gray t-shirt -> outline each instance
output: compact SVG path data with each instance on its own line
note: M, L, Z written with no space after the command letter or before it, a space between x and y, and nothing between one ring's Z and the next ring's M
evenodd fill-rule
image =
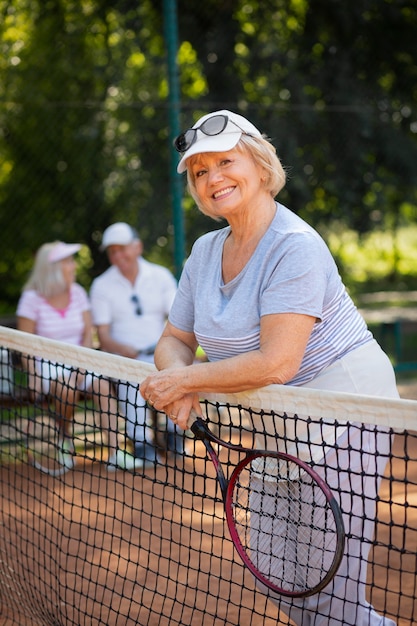
M320 235L304 221L278 202L276 215L248 263L234 279L224 285L222 278L222 256L224 243L230 232L230 227L208 233L197 240L184 267L176 297L168 319L174 326L186 332L193 332L211 362L260 348L260 320L263 315L282 313L296 313L309 315L317 318L298 373L288 384L301 385L313 379L322 370L352 350L372 340L372 336L343 285L331 253Z

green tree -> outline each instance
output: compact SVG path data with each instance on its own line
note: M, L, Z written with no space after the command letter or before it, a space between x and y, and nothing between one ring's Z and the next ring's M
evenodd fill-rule
M189 0L179 0L181 38L191 41L203 66L210 90L205 105L209 109L226 105L248 113L253 121L270 135L289 170L289 184L282 197L295 210L314 223L339 218L358 231L365 232L388 219L389 224L417 201L414 179L414 165L417 154L416 73L416 45L417 7L412 0L361 0L353 4L337 0L242 0L238 2L206 1L201 11Z
M105 260L97 251L98 233L113 220L124 219L139 227L146 238L169 231L169 201L166 178L163 174L167 152L166 74L164 65L160 18L153 10L151 2L142 2L139 10L133 2L42 0L15 0L1 6L5 19L3 23L5 62L2 68L3 96L7 111L2 118L4 166L2 171L0 227L10 243L3 248L2 261L8 280L2 282L0 299L17 299L22 283L22 275L31 263L33 251L46 240L63 239L87 243L96 257L94 266L97 273ZM17 261L24 258L24 269ZM16 55L17 40L20 45Z
M0 0L0 226L4 237L0 262L0 308L14 306L38 245L57 238L88 243L93 257L85 281L102 270L106 262L98 247L100 233L112 220L127 220L140 229L148 256L172 266L173 235L168 167L170 149L166 45L163 39L164 3L158 0ZM206 111L228 107L246 115L273 139L290 177L280 199L315 226L337 220L362 233L379 225L391 229L416 219L416 188L414 182L417 128L416 32L417 8L413 0L360 0L354 4L338 0L207 0L202 5L191 0L178 0L179 68L182 104L181 125L186 126ZM200 214L187 194L184 198L187 251L197 235L217 225Z

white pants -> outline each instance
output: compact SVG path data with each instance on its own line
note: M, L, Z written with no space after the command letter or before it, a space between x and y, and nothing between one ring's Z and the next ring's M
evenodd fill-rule
M299 626L395 626L395 622L379 615L365 599L365 588L368 556L375 526L375 501L386 464L391 445L391 436L383 429L377 430L373 428L367 430L353 425L346 428L337 441L337 447L329 449L320 467L315 466L315 470L321 473L335 494L339 494L341 508L343 513L346 532L349 538L346 543L345 555L335 578L321 593L302 600L270 596L273 602ZM392 366L388 358L376 342L372 341L351 353L328 368L304 387L395 398L399 397Z
M44 362L37 362L36 367L37 375L41 377L42 383L42 393L48 395L50 392L51 381L56 381L66 385L72 376L77 389L80 391L87 391L91 390L93 378L91 374L83 374L74 370L71 367L46 361Z
M152 410L147 406L146 402L140 392L139 385L135 385L134 383L120 382L118 386L118 396L120 411L126 418L126 432L129 438L135 443L153 442L155 433L152 421ZM143 355L139 360L153 363L153 355ZM167 419L167 426L168 430L174 432L175 426L171 420Z

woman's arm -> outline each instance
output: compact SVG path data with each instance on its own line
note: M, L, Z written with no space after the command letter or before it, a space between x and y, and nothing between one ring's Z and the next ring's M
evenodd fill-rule
M299 369L316 318L306 315L285 313L265 316L261 318L260 348L256 350L218 361L194 364L190 359L190 355L195 345L191 340L191 334L181 333L169 324L159 344L157 351L157 366L161 371L147 377L141 385L141 394L159 410L164 410L168 415L181 413L183 419L180 425L184 424L184 412L181 408L184 398L188 396L187 407L196 407L196 399L201 392L237 392L261 387L271 384L283 384L292 379ZM178 347L178 354L174 353Z
M156 366L159 370L169 369L174 367L189 366L195 361L195 355L198 345L194 334L185 332L180 330L174 326L168 321L160 338L155 351L154 361Z
M92 347L92 322L91 311L87 310L83 312L83 316L84 328L82 340L82 346L90 348Z
M34 320L24 317L18 316L17 319L17 330L30 333L35 334L36 330L36 323Z
M22 360L22 366L27 371L28 377L28 388L31 395L35 400L42 393L42 381L40 377L36 375L35 362L35 358L25 358L23 355ZM36 334L36 323L34 320L21 316L17 316L17 330L33 334Z

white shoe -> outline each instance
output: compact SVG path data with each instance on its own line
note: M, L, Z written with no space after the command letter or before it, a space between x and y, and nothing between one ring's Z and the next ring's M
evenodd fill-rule
M130 470L139 469L143 467L143 463L141 459L136 459L135 457L124 450L119 449L108 458L107 463L107 468L109 472L114 472L119 469L126 470Z

